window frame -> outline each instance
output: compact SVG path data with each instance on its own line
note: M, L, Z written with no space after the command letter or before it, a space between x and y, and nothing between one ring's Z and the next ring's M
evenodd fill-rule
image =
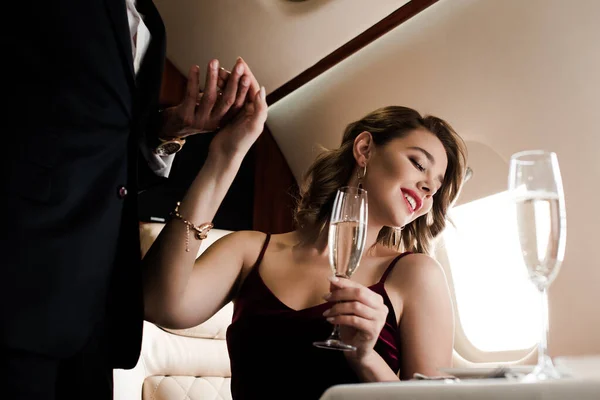
M536 357L538 343L536 342L532 347L524 349L500 351L485 351L478 348L470 341L466 334L462 325L457 303L456 292L452 270L442 234L440 234L435 250L435 257L442 267L446 276L451 296L455 324L454 335L454 350L458 356L469 364L526 364Z

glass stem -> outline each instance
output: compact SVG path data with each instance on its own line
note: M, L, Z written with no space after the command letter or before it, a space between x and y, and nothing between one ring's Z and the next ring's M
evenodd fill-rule
M340 332L340 326L339 324L335 324L332 332L330 336L330 340L336 340L341 341ZM335 276L338 278L348 278L349 280L349 276L342 274L337 274L337 272Z
M337 324L335 324L333 330L331 334L331 339L341 340L340 339L340 326Z
M547 364L549 360L548 351L549 318L548 295L547 288L540 289L541 304L542 330L538 347L538 366L542 366Z

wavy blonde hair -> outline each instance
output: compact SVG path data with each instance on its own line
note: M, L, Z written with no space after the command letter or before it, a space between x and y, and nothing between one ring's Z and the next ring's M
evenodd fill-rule
M347 125L339 148L325 151L320 154L305 174L303 183L300 188L300 196L294 215L295 222L305 242L316 242L327 229L336 191L339 187L347 185L356 166L353 149L355 139L362 132L367 131L371 133L375 147L384 146L393 139L405 137L414 130L424 129L432 133L442 142L449 160L442 187L435 193L432 209L429 213L418 218L405 226L397 241L394 227L382 227L376 242L398 251L410 251L430 254L433 250L432 241L445 228L448 209L457 198L465 176L467 152L464 142L447 122L434 116L422 116L416 111L410 108L399 106L389 106L375 110L359 120Z

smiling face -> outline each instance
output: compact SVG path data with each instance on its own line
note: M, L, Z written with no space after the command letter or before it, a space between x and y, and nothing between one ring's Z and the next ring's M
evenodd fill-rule
M464 142L448 122L433 115L422 115L417 111L408 107L392 105L376 109L345 127L340 147L322 152L309 168L300 187L300 200L294 214L295 221L305 243L313 243L323 238L326 233L336 192L342 186L356 186L359 175L367 165L366 175L362 183L368 192L369 210L369 230L374 233L377 228L377 243L394 250L419 252L429 254L433 249L433 240L445 229L447 212L456 199L462 186L467 159L467 149ZM399 237L393 227L405 227Z
M433 195L441 188L448 163L446 151L441 141L432 133L423 129L417 129L412 131L403 137L394 139L384 145L374 147L367 163L367 175L364 181L364 185L369 197L369 218L372 223L384 226L401 227L428 213L433 205Z

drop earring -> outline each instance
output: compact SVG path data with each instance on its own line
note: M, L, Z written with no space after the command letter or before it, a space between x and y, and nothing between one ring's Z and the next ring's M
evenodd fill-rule
M367 169L366 163L362 171L362 176L360 169L357 172L357 186L359 189L363 189L363 180L366 175Z

